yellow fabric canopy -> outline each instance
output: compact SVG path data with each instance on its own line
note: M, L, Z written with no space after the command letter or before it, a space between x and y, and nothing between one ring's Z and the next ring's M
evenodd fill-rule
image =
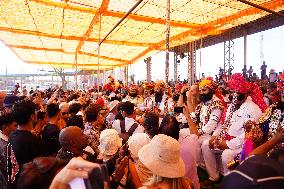
M97 69L98 63L98 43L114 26L138 0L16 0L1 0L0 5L0 39L17 54L20 59L28 63L39 64L46 64L58 67L74 67L77 52L77 64L80 69L88 68ZM165 49L166 13L166 0L144 0L111 34L102 44L100 50L100 57L99 61L100 69L109 69L118 66L122 66L133 63L139 60L150 56ZM171 20L170 47L172 47L183 44L211 35L219 34L233 27L255 20L268 14L268 13L239 2L236 0L171 0ZM284 0L249 0L254 3L275 11L279 11L284 10Z

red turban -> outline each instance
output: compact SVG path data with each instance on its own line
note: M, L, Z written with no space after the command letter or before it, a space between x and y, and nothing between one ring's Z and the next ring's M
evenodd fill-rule
M242 74L238 73L235 74L234 73L228 82L228 85L230 89L235 91L239 93L246 93L250 91L250 83L246 81Z
M253 102L259 106L263 113L266 110L267 106L264 100L264 98L262 92L260 88L257 84L249 82L246 81L242 74L238 73L235 74L234 73L228 82L228 85L230 89L235 91L238 93L246 93L250 92L250 96L251 96Z

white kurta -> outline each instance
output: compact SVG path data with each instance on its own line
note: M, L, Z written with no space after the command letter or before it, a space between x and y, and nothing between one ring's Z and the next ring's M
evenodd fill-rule
M150 96L145 98L143 103L142 104L138 104L139 110L140 108L143 112L145 109L149 109L150 110L154 108L155 104L155 98L154 96Z
M244 141L245 135L245 131L243 127L245 123L249 120L257 121L262 113L259 107L252 101L249 96L244 103L240 107L240 108L233 113L230 122L227 132L229 136L235 137L229 141L226 141L228 148L222 152L222 162L225 174L227 174L229 170L227 168L227 164L233 160L236 156L238 154L241 152ZM209 148L209 139L204 141L202 145L202 151L207 171L211 180L219 180L219 173L217 169L216 156L214 151ZM228 108L226 115L226 119L228 119L230 115L230 109L232 108L232 104Z
M164 95L161 102L159 106L160 111L161 109L161 114L164 114L165 107L165 103L166 95ZM173 99L169 97L168 100L168 112L171 112L173 108Z

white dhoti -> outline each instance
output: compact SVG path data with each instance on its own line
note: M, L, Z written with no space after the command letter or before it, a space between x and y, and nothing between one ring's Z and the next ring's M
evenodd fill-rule
M226 175L231 171L227 168L227 164L234 160L235 157L240 153L242 149L233 149L235 150L229 149L225 149L222 154L222 162L224 170L224 175Z
M219 173L216 160L216 155L214 151L215 150L210 149L209 146L209 140L211 139L206 139L208 140L203 141L202 146L201 144L202 153L204 160L207 172L208 172L209 178L210 180L215 181L219 180Z

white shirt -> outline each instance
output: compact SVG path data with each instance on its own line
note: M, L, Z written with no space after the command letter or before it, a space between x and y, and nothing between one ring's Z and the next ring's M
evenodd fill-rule
M125 120L125 129L127 133L128 131L135 122L136 121L132 118L130 118L126 117ZM116 130L119 134L121 134L120 121L121 120L115 120L113 123L112 128ZM138 124L138 126L134 132L135 133L144 133L144 129L143 126L142 126Z
M164 95L161 102L159 106L160 111L161 109L161 114L164 114L165 107L165 103L166 95ZM173 99L170 97L168 97L168 112L172 112L171 111L173 107Z
M235 150L236 149L242 148L242 146L244 142L245 135L244 124L249 120L257 122L260 117L262 113L261 109L252 101L251 97L248 97L245 102L241 105L239 109L234 112L231 119L229 127L227 131L229 135L235 137L229 141L226 141L227 146L231 149ZM230 106L226 114L226 120L229 115L229 111L232 106Z
M152 109L155 105L155 100L153 96L148 96L150 97L146 97L143 103L138 105L138 107L142 110L146 109L144 108Z

